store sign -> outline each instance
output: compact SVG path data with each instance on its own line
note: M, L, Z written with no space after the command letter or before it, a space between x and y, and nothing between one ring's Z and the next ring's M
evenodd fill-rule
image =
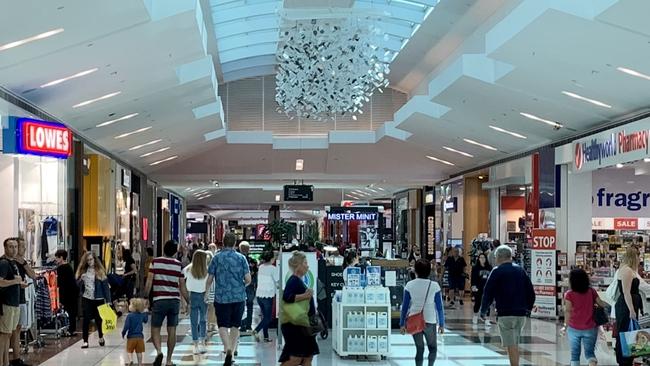
M378 207L368 206L370 207L330 207L327 216L328 220L335 221L374 221L378 220Z
M435 254L435 218L432 216L428 216L427 219L427 255L431 255Z
M594 217L592 220L592 230L650 230L650 218L644 218L640 217L636 218L623 218Z
M536 298L532 313L532 316L546 318L556 316L556 306L555 302L556 294L556 233L554 229L532 229L532 236L531 267L531 280L536 294Z
M444 201L443 206L444 213L445 212L457 212L457 197L453 197L452 199Z
M6 153L35 155L66 159L72 154L73 134L66 126L60 123L43 121L26 118L9 117L7 128L3 128L3 152Z
M650 209L650 176L640 174L634 169L603 169L592 172L592 217L608 217L612 218L639 217L647 217Z
M615 218L614 221L614 229L617 230L637 230L638 228L638 219L636 218Z
M650 154L650 119L647 118L642 120L628 124L623 127L611 129L582 139L577 140L573 143L574 159L574 171L578 172L595 170L604 167L612 166L618 163L624 163L642 159Z

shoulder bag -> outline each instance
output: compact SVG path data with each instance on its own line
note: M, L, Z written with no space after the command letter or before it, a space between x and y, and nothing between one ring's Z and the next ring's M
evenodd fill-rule
M425 330L426 325L423 312L426 305L426 302L431 284L430 280L429 283L426 294L424 298L423 305L421 311L412 315L407 317L405 327L407 333L412 335L421 333Z

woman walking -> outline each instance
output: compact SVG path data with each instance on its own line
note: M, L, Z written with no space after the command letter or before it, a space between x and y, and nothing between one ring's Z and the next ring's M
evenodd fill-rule
M422 366L424 353L425 339L429 352L428 361L428 365L432 366L435 362L437 354L437 337L436 333L444 334L444 322L445 322L441 289L438 283L429 280L431 270L431 266L430 262L424 259L417 260L414 267L417 278L408 282L404 290L404 297L401 311L400 324L402 334L406 333L406 323L408 317L421 313L423 314L425 325L425 329L421 332L416 334L412 334L416 347L416 351L415 362L416 366Z
M76 273L76 280L82 296L82 313L83 317L82 330L83 343L81 348L88 348L89 328L91 319L95 319L95 323L98 333L100 346L105 346L102 329L102 321L97 308L105 303L111 304L111 298L109 286L105 269L93 252L87 252L82 258Z
M634 357L623 357L620 345L620 332L624 332L628 331L631 321L638 319L639 312L643 312L642 303L642 299L639 291L640 281L637 275L639 264L639 253L637 249L630 246L626 250L621 261L621 266L618 272L618 291L619 295L614 307L615 309L616 327L617 331L616 340L616 355L617 363L622 366L632 366Z
M258 285L256 293L257 300L262 313L262 319L253 332L254 337L257 341L261 341L259 332L263 331L263 341L270 342L268 329L272 320L273 300L276 295L276 290L278 286L278 281L279 275L277 267L273 265L274 253L271 251L267 251L261 257L262 263L259 267L258 276Z
M312 362L313 356L319 354L319 348L315 336L309 335L304 327L288 323L280 325L285 342L284 347L279 360L283 366L311 366ZM315 305L313 299L313 291L306 286L302 279L308 272L309 268L305 254L295 251L287 264L293 273L287 281L283 295L283 301L287 303L292 303L305 301L309 301L309 316L315 315Z
M187 290L190 294L190 316L192 336L194 344L194 354L203 354L207 353L206 341L207 333L207 325L206 321L207 313L207 305L205 301L205 294L206 284L208 277L208 253L201 250L196 250L193 255L191 264L185 267L183 271L185 277Z
M484 288L493 266L488 263L487 256L481 252L478 257L476 264L472 267L471 280L471 289L474 295L474 301L472 322L475 326L478 322L479 314L478 314L481 306ZM487 327L491 326L490 320L486 318L485 325Z
M598 336L598 328L594 319L594 307L597 303L600 306L605 307L607 304L600 299L596 291L590 285L589 275L582 269L575 269L570 272L569 277L570 289L565 295L565 329L568 333L571 352L571 366L580 366L581 347L584 347L585 356L588 361L590 366L597 366L597 361L595 354L595 347Z

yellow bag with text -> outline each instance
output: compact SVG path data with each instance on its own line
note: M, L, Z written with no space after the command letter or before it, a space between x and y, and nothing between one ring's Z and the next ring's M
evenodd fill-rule
M109 304L104 304L100 306L99 305L98 310L99 314L102 320L102 330L104 334L112 333L117 327L117 315L113 309L111 308Z

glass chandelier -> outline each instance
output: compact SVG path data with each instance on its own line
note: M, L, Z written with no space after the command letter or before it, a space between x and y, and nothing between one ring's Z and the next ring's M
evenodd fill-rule
M384 50L380 45L384 37L379 29L368 19L356 19L314 19L297 21L292 27L281 30L280 43L277 53L278 67L276 78L276 100L279 106L278 111L286 113L290 118L299 117L320 120L332 119L337 115L351 114L355 120L376 89L380 91L388 85L389 62L393 52Z

